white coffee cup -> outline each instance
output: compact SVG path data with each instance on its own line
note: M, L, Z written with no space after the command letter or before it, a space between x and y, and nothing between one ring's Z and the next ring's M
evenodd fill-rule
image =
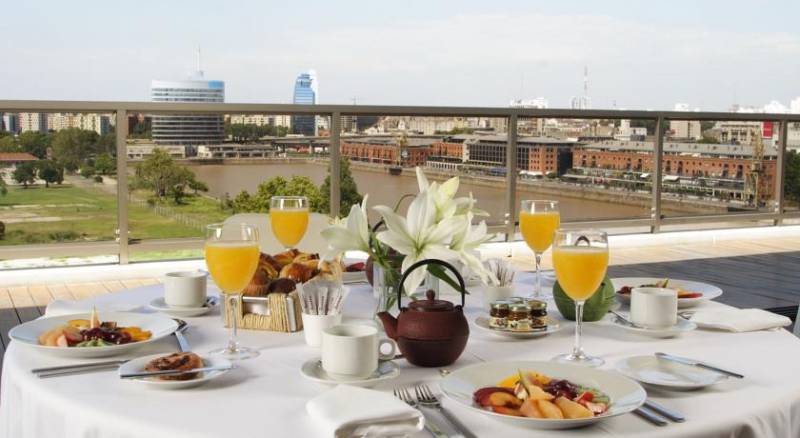
M164 298L166 305L174 307L190 307L195 308L204 306L207 296L206 284L207 280L207 273L200 271L169 272L163 277L164 289Z
M390 339L384 338L379 340L378 331L375 327L366 325L350 325L345 324L331 327L324 329L322 333L322 366L328 375L337 380L350 380L369 377L375 372L378 366L378 360L388 360L393 359L397 350L396 344ZM381 346L387 343L391 348L390 353L382 353Z
M630 315L631 321L636 324L651 328L666 328L674 326L677 322L677 312L678 306L677 295L677 291L672 289L649 287L638 287L631 290Z
M341 313L325 315L316 315L303 313L302 316L304 334L307 345L314 347L320 347L322 343L323 330L341 324L342 317Z
M497 286L485 285L483 292L483 303L488 312L490 308L491 303L500 300L512 297L515 289L511 286Z

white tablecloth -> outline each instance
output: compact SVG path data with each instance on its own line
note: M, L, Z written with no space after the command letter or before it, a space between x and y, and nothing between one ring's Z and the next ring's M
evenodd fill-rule
M239 368L206 386L184 391L154 390L133 382L120 381L114 371L41 380L30 374L31 368L66 364L75 362L43 355L12 342L4 357L0 406L0 436L12 438L143 437L159 438L244 437L314 437L320 435L305 410L305 402L327 388L305 380L299 373L300 364L319 355L318 350L305 346L302 333L290 334L242 330L241 343L261 349L260 357L241 362ZM607 369L624 357L661 351L705 360L747 375L745 380L730 380L703 391L685 392L648 391L651 398L686 414L687 422L658 428L633 415L620 416L589 428L567 431L535 431L509 426L445 401L446 405L480 437L530 437L639 436L658 437L799 437L800 429L800 340L784 330L735 334L698 330L676 339L658 340L640 337L599 322L584 327L586 351L605 357ZM508 340L484 333L473 327L466 351L451 369L485 360L500 359L545 360L572 347L572 323L566 322L563 331L543 338L523 341ZM192 324L186 336L196 351L203 352L224 344L227 334L217 313L187 320ZM389 391L395 386L415 384L422 381L434 383L440 378L436 369L416 368L399 359L402 372L398 379L377 389ZM346 308L347 317L369 317L374 305L370 289L360 285L351 292ZM100 300L147 302L161 293L161 286L150 286L96 298ZM145 354L176 351L175 338L169 337L139 352ZM479 292L468 298L467 311L470 322L481 312ZM519 288L531 289L530 276L523 276Z

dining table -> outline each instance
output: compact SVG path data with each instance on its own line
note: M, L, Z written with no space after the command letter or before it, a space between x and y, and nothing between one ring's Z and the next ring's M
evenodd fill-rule
M202 386L180 390L160 390L134 381L121 380L115 370L43 379L31 373L34 368L72 364L81 360L51 356L11 341L3 361L0 403L0 436L10 438L90 438L322 437L319 427L306 410L306 403L332 387L304 379L300 371L302 363L320 357L320 349L306 346L302 332L288 333L240 329L239 342L259 350L260 356L239 362L234 370ZM442 404L474 434L481 437L680 437L684 438L745 437L800 437L800 340L785 329L736 333L698 329L670 339L650 338L628 331L606 320L584 324L583 343L587 352L605 359L604 369L612 370L624 358L661 351L700 360L743 374L745 379L728 379L708 388L691 391L675 391L646 387L648 398L685 415L687 421L659 427L633 414L620 415L584 428L565 430L538 430L506 424L445 398ZM486 313L481 300L481 286L473 286L468 294L464 311L470 323L470 336L465 351L455 363L446 367L450 371L481 362L512 360L546 361L572 348L574 323L560 319L561 331L531 339L511 339L480 330L473 321ZM189 325L185 334L194 351L203 353L226 344L228 334L217 309L207 315L185 319ZM401 372L396 379L380 383L372 389L390 394L396 388L425 383L438 392L441 369L416 367L401 359L394 359ZM345 323L372 323L376 302L370 285L351 283L343 311ZM151 312L146 303L164 294L160 283L92 298L98 303L142 304L138 311ZM126 357L178 351L172 335L142 347ZM534 287L531 273L518 273L514 288L518 295L528 295ZM550 317L561 319L552 301L548 307ZM699 304L703 309L726 305L710 301ZM461 297L445 295L441 298L455 302ZM429 436L425 430L415 436ZM217 293L211 285L209 293Z

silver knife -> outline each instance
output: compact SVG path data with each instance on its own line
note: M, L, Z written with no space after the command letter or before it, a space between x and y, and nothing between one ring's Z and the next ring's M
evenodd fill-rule
M33 369L30 371L34 374L38 374L56 372L64 371L87 368L93 368L105 366L118 366L128 361L126 360L118 360L95 362L49 367Z
M685 418L682 414L672 409L666 407L647 398L643 406L675 422L684 422Z
M655 355L660 358L670 361L692 366L695 366L726 375L737 378L742 379L745 377L741 374L719 368L699 361L687 358L675 356L660 352L656 352Z
M161 371L145 372L124 374L120 374L120 379L128 379L149 377L158 376L169 376L212 371L226 371L234 368L233 364L228 366L206 367L183 370L165 370Z
M633 411L633 413L658 426L665 426L669 423L666 420L648 408L643 406Z
M59 371L53 371L41 372L34 375L40 378L47 378L67 376L83 374L104 371L113 371L118 369L121 363L116 364L110 363L105 364L71 368ZM126 361L119 361L124 363Z
M173 333L176 339L179 346L180 351L183 352L191 352L191 348L187 340L182 331L175 331Z

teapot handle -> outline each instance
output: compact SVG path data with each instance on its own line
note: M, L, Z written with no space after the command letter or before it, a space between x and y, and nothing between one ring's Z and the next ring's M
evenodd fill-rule
M448 269L454 273L459 283L461 295L461 302L462 309L465 305L465 297L466 291L465 282L462 276L454 266L447 262L437 259L424 259L413 264L403 273L399 282L397 285L398 305L398 310L402 311L401 303L403 286L404 282L410 273L419 267L431 264L438 264Z

